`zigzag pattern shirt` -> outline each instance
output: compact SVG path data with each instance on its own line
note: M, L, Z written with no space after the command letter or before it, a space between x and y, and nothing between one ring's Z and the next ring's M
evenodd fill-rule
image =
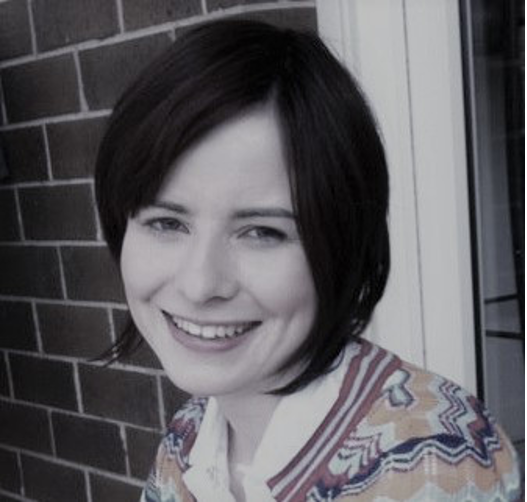
M265 480L271 500L279 502L382 501L449 501L500 502L522 500L521 484L515 452L508 439L483 404L462 388L446 379L404 362L394 355L366 341L354 343L352 356L346 359L347 367L337 396L323 420L306 442L279 471ZM196 498L184 481L185 473L189 471L191 452L198 436L208 403L207 398L191 399L176 415L160 447L155 463L142 496L142 502L196 502Z

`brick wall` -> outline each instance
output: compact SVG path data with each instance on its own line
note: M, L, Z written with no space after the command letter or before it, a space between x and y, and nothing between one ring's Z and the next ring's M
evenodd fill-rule
M238 16L262 19L278 24L313 28L316 24L314 1L210 0L0 0L0 80L1 84L0 137L10 176L0 180L0 500L127 502L138 498L163 428L184 397L167 381L156 360L146 347L127 361L105 368L89 360L102 352L115 337L126 318L126 309L118 274L103 242L95 209L92 176L95 153L107 116L121 90L151 58L168 46L186 27L214 18Z

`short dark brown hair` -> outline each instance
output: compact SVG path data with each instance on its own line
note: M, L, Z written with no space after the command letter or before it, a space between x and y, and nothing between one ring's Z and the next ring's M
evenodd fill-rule
M115 107L100 148L96 169L97 202L104 233L111 253L119 261L128 218L153 201L171 168L180 156L213 129L257 105L269 102L276 108L286 152L294 207L300 234L317 292L317 311L313 328L306 340L284 367L303 361L305 370L278 393L290 393L302 387L330 369L346 344L363 332L385 288L390 262L387 222L388 176L384 150L372 114L356 82L315 34L276 27L256 21L224 20L197 27L181 36L166 53L153 63L125 93ZM112 349L117 356L133 344L134 330L128 330Z

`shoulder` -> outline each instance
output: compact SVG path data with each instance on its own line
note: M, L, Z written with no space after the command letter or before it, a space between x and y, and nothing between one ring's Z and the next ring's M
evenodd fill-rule
M445 458L452 456L458 457L463 456L457 449L457 445L471 444L472 448L464 453L474 458L483 465L490 465L494 452L503 448L505 438L495 420L483 403L470 393L458 385L443 377L416 367L404 362L401 367L390 376L383 386L382 393L370 413L369 419L363 426L368 427L368 421L391 426L392 442L406 441L411 438L418 440L433 438L437 443L437 448L444 452Z
M175 414L168 428L167 433L160 444L154 464L147 481L142 497L141 502L158 502L166 500L180 500L184 502L193 500L182 480L182 475L188 467L188 457L197 436L205 411L208 399L204 398L190 398Z
M169 425L168 430L160 446L160 451L166 456L175 458L182 470L185 470L188 464L188 456L196 439L207 406L208 398L191 398L177 411Z
M345 474L348 479L340 494L354 496L353 500L372 500L385 497L389 500L462 500L501 501L516 500L519 496L520 484L514 450L493 417L481 402L467 391L449 380L404 362L385 381L376 401L351 434L344 438L337 453L331 460L329 466L335 476Z

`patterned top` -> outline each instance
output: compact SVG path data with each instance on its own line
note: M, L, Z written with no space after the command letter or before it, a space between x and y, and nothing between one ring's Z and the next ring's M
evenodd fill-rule
M351 360L338 397L323 421L309 440L284 469L266 482L276 502L383 501L516 501L521 499L521 489L515 453L509 441L482 403L454 383L402 361L394 355L366 341L361 341L360 348ZM189 454L196 439L207 404L207 398L196 398L190 400L175 416L167 435L161 443L155 464L142 496L142 502L196 502L183 482L182 475L189 467Z

